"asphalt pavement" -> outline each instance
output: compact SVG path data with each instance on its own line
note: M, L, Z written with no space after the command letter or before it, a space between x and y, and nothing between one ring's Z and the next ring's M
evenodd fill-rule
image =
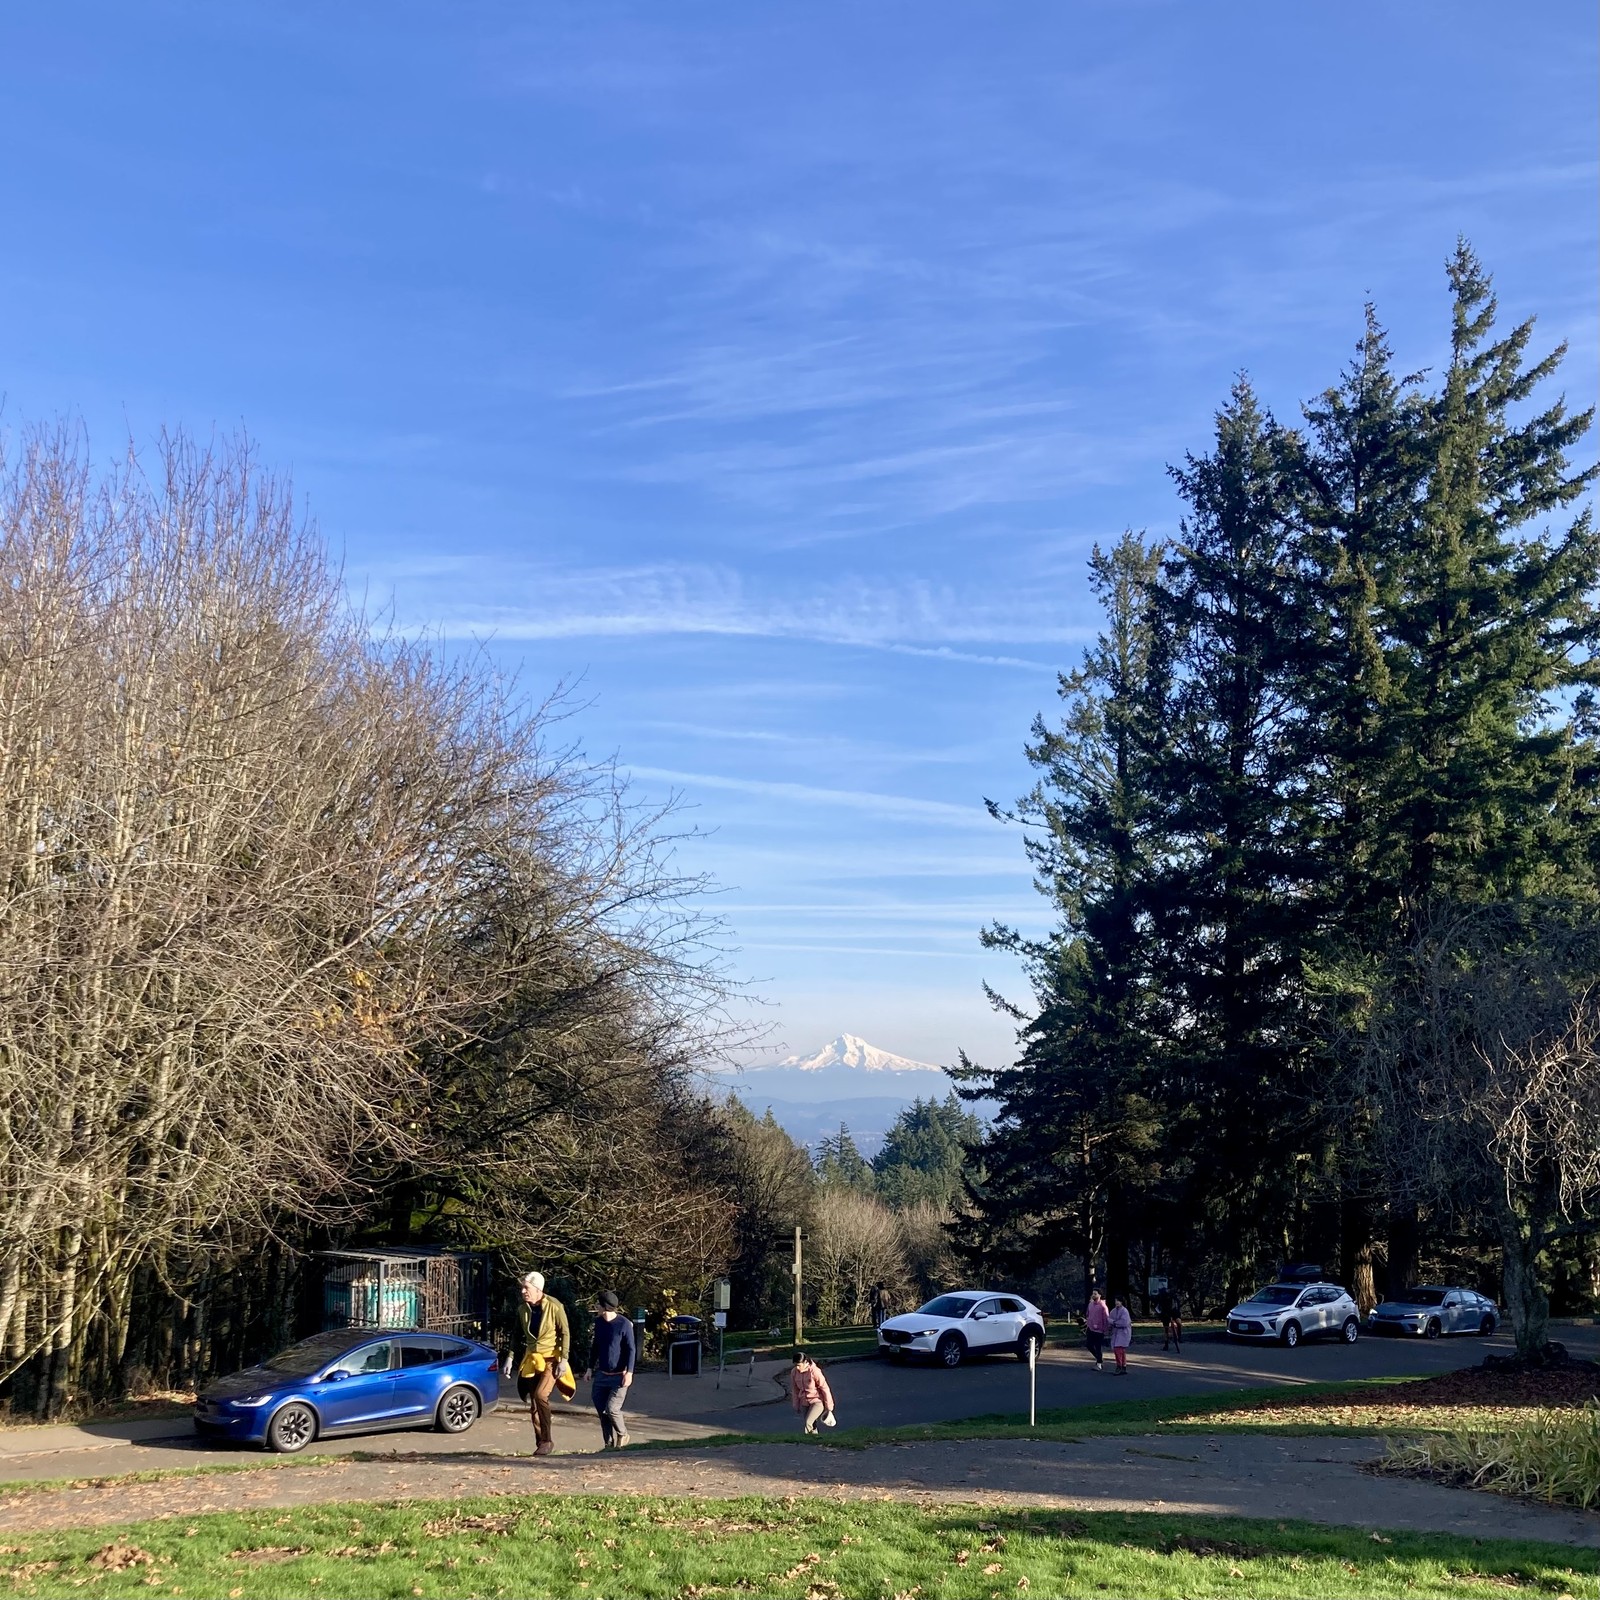
M1468 1337L1433 1341L1363 1338L1354 1346L1313 1342L1294 1349L1196 1341L1179 1354L1162 1352L1159 1345L1135 1345L1126 1377L1116 1375L1109 1359L1099 1373L1082 1349L1053 1347L1042 1355L1037 1374L1039 1408L1072 1407L1122 1399L1211 1396L1255 1385L1293 1389L1310 1383L1442 1372L1479 1364L1488 1350L1510 1351L1510 1338ZM219 1465L277 1464L283 1461L246 1448L220 1448L195 1438L186 1418L72 1426L0 1428L0 1482L101 1478L151 1470ZM951 1372L928 1365L893 1365L880 1360L840 1361L827 1368L841 1425L894 1426L1027 1411L1028 1368L1011 1357L972 1361ZM769 1436L793 1432L798 1423L779 1383L787 1363L773 1361L727 1372L719 1389L714 1369L695 1379L641 1373L629 1401L630 1432L635 1440L692 1442L718 1432ZM306 1453L320 1457L394 1451L425 1455L527 1455L534 1445L527 1413L504 1404L463 1437L416 1431L317 1441ZM556 1443L562 1454L599 1451L599 1423L581 1388L577 1403L557 1410ZM1600 1327L1567 1327L1554 1331L1574 1354L1600 1358Z
M1480 1364L1487 1352L1508 1353L1515 1347L1508 1336L1462 1336L1435 1340L1364 1337L1351 1347L1339 1342L1307 1342L1292 1350L1276 1344L1246 1345L1220 1340L1188 1344L1180 1355L1162 1351L1159 1344L1133 1346L1127 1376L1116 1375L1109 1353L1099 1373L1084 1348L1052 1346L1041 1358L1037 1375L1039 1408L1070 1407L1141 1398L1205 1396L1246 1386L1285 1386L1399 1376L1423 1376ZM826 1368L841 1426L890 1426L955 1420L989 1414L1027 1412L1028 1366L1006 1355L970 1362L950 1372L930 1365L892 1364L879 1360L839 1363ZM736 1431L769 1434L793 1430L794 1421L786 1407L733 1413L710 1409L698 1419ZM1575 1355L1600 1359L1600 1327L1562 1327L1552 1332Z

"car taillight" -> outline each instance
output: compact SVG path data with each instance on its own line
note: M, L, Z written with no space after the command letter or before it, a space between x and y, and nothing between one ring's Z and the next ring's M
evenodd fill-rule
M485 1370L490 1373L498 1373L498 1361L492 1361L486 1365Z

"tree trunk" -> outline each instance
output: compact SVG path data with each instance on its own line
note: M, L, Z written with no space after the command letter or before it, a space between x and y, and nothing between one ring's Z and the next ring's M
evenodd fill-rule
M1389 1218L1386 1290L1391 1297L1396 1296L1413 1281L1417 1265L1419 1238L1419 1221L1415 1203L1407 1202L1391 1206Z
M1341 1209L1341 1267L1344 1280L1364 1317L1377 1303L1374 1267L1375 1245L1370 1207L1364 1197L1346 1194Z
M1542 1247L1542 1230L1522 1226L1517 1218L1507 1215L1502 1217L1503 1277L1502 1299L1504 1308L1511 1321L1518 1354L1525 1357L1534 1357L1544 1350L1548 1335L1549 1300L1540 1282L1537 1259Z

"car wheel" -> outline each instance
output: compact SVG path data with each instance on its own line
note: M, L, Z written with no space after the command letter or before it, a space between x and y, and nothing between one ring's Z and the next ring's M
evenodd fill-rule
M1033 1351L1041 1349L1044 1341L1041 1332L1034 1326L1025 1329L1019 1338L1016 1349L1017 1359L1024 1363L1028 1362Z
M959 1333L948 1332L937 1342L936 1355L938 1360L945 1368L954 1369L960 1365L966 1353L966 1343Z
M1284 1325L1280 1333L1281 1343L1290 1348L1295 1348L1300 1343L1301 1331L1298 1323L1291 1321Z
M481 1404L476 1393L469 1386L459 1385L447 1390L441 1399L436 1412L436 1426L439 1431L451 1434L463 1433L472 1427L478 1419L481 1409Z
M1425 1337L1429 1339L1435 1339L1441 1336L1442 1326L1439 1320L1435 1318L1429 1320L1425 1330Z
M305 1448L317 1435L317 1419L313 1409L301 1402L291 1402L280 1409L273 1417L267 1429L266 1438L269 1449L279 1453L295 1453Z
M1342 1326L1341 1333L1343 1340L1347 1345L1356 1343L1360 1335L1360 1327L1358 1319L1354 1317L1346 1318Z
M1488 1337L1494 1333L1496 1325L1494 1317L1487 1315L1481 1319L1479 1330L1480 1336Z

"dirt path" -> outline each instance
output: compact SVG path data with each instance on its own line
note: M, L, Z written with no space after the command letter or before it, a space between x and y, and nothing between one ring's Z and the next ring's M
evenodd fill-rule
M1360 1467L1381 1452L1379 1440L1193 1434L1055 1442L966 1441L880 1446L858 1451L762 1444L695 1451L556 1456L545 1460L395 1455L368 1462L329 1457L318 1463L137 1483L84 1483L67 1488L16 1491L0 1502L0 1531L88 1526L225 1511L282 1508L327 1502L538 1493L621 1493L710 1497L795 1495L997 1505L1224 1514L1548 1541L1600 1547L1600 1516L1527 1505L1501 1497L1369 1474Z

